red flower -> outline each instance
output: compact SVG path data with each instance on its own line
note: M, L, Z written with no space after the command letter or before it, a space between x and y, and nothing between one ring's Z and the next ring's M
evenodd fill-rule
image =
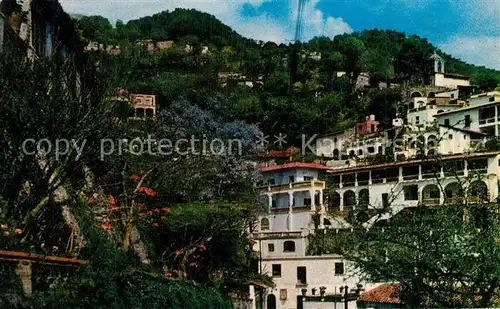
M185 272L183 272L183 277L187 277L187 273Z
M170 212L171 210L172 209L168 207L165 207L161 209L166 212Z
M154 214L151 212L153 211L149 211L145 214L150 215Z
M166 271L166 276L169 277L173 276L172 272L168 271L167 273Z
M110 205L114 205L116 204L116 200L114 196L110 195L108 197L108 202Z
M141 179L141 177L136 175L132 175L131 177L130 175L130 179L136 181L140 181Z
M120 209L119 207L113 206L112 206L110 210L112 211L116 211Z
M154 212L159 213L160 211L161 210L157 208L153 210Z
M158 223L153 223L152 226L153 227L157 228L158 227Z
M143 208L143 204L138 204L137 207L139 210Z
M199 249L200 247L201 251L206 251L207 250L206 246L202 243L201 245L200 243Z
M174 252L176 256L180 255L181 253L181 251L179 250L175 250L175 252Z
M143 192L147 195L153 197L157 194L151 189L146 187L139 187L138 190L139 192Z
M105 230L110 230L112 229L112 225L110 224L102 224L101 227Z
M191 264L190 262L190 266L195 267L197 267L197 263L196 262L192 262Z
M141 217L145 216L145 213L144 213L140 212L142 213L137 214Z

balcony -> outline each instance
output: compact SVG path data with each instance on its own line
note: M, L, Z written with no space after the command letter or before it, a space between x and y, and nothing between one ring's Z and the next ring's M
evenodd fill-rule
M268 185L258 187L261 193L265 193L267 192L271 193L276 192L280 192L290 190L295 190L312 188L323 189L325 188L325 182L323 181L313 180L311 181L307 181L295 182L286 184Z
M440 199L438 198L432 198L430 199L425 199L421 201L421 205L424 206L428 207L435 206L439 206L440 204Z

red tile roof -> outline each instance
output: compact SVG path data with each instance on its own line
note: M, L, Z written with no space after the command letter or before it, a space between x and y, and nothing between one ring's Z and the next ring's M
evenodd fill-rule
M400 290L401 285L397 283L387 283L381 285L366 292L360 295L358 301L376 303L383 303L400 304L401 302L399 298L394 295Z
M271 158L287 158L293 156L297 151L288 150L286 151L281 151L273 150L275 151L270 151L263 154L262 157Z
M467 79L470 79L470 76L454 73L444 73L445 76L455 77Z
M330 169L326 166L321 164L313 163L293 162L294 163L289 163L281 165L270 166L266 167L261 167L260 170L261 172L278 171L276 170L293 169L299 168L314 169L321 169L325 170Z

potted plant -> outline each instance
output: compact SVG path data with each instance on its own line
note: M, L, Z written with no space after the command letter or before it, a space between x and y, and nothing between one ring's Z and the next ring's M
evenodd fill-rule
M306 296L307 290L306 288L302 288L301 291L303 296Z
M317 290L317 288L313 288L312 291L312 295L316 295L315 294Z
M323 287L320 287L320 296L323 297L324 296L326 291L326 287L325 286L321 286Z

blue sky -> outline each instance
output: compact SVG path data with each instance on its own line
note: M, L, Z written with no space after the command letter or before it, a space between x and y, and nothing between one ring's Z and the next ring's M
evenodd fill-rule
M500 70L500 0L308 0L304 13L304 38L308 39L320 35L333 36L338 34L366 29L391 29L428 38L430 42L444 51L473 64L482 65ZM195 8L212 14L245 36L264 41L287 42L293 39L298 0L111 0L59 0L68 13L79 13L89 15L102 15L114 22L118 19L126 21L166 10L171 10L177 7Z

